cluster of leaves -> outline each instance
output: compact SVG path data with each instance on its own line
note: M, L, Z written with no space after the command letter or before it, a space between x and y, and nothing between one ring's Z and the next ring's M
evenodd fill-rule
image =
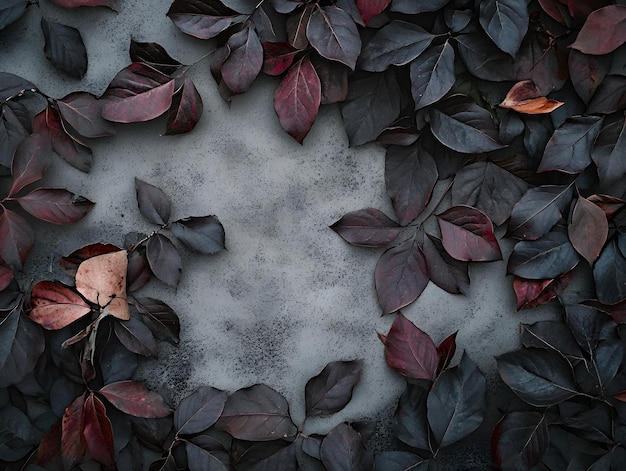
M57 69L75 78L82 78L86 73L88 66L88 55L80 31L73 27L42 17L41 22L41 27L45 43L44 52L47 58ZM0 5L0 32L21 18L29 6L34 5L40 7L38 0L1 0ZM114 6L113 0L49 0L54 4L62 8L71 9L82 7L106 7L113 10Z

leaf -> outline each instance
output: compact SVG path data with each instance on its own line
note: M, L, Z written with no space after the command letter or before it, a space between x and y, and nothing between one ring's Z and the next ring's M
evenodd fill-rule
M613 51L626 42L626 8L622 5L610 5L593 11L586 19L574 42L570 47L579 51L585 54L600 55L607 54Z
M151 42L139 42L131 39L129 50L129 54L132 62L143 62L161 71L166 74L175 72L181 68L182 64L178 61L172 58L162 46L157 43ZM186 75L184 80L187 80Z
M309 58L305 56L293 65L281 81L274 94L274 107L282 127L301 145L304 139L310 130L318 113L321 100L321 83Z
M453 86L456 79L454 72L454 65L455 55L454 50L449 41L447 41L442 44L430 47L419 56L419 60L412 61L410 66L411 90L415 105L416 110L423 108L437 102L447 94Z
M174 412L174 425L178 434L194 434L205 430L214 425L222 413L227 399L227 393L209 386L205 386L200 388L193 393L182 400Z
M470 282L467 263L456 260L449 255L444 248L441 240L427 234L422 248L429 270L429 278L439 287L452 294L467 293L469 289Z
M405 65L417 58L428 48L435 36L418 25L398 20L393 20L378 30L372 39L363 47L358 64L361 69L372 72L382 72L392 65L399 66Z
M6 72L0 72L0 101L4 102L10 98L15 96L19 96L25 91L34 89L36 88L33 83L17 75ZM0 16L0 24L1 25L4 18L4 16ZM3 28L0 26L0 30Z
M351 212L346 214L329 227L338 234L347 242L356 246L378 248L382 248L394 240L400 233L402 229L396 222L392 220L379 210L374 208L366 208Z
M230 468L220 460L218 458L215 454L189 441L185 441L185 449L187 457L187 466L190 471L228 471Z
M549 350L528 349L505 353L497 357L498 372L503 380L511 390L527 403L537 407L547 407L557 404L573 397L578 394L570 365L562 356Z
M343 10L335 6L326 6L322 7L318 5L311 15L306 30L306 35L311 45L322 57L342 63L354 70L361 50L361 40L356 25L350 16Z
M203 111L203 104L202 99L195 86L189 77L185 76L182 87L175 91L170 108L168 111L165 135L172 135L190 132L194 128L201 118Z
M4 263L14 270L22 270L26 259L34 246L35 238L34 232L28 223L18 214L4 207L3 213L0 216L0 257Z
M498 81L512 81L516 80L520 66L519 62L515 61L511 56L495 48L493 43L489 37L479 31L466 34L461 34L456 37L459 48L459 53L461 58L472 75L483 80Z
M579 257L571 244L565 231L557 230L548 233L541 238L533 241L521 241L516 244L509 258L507 266L507 274L513 274L520 277L530 279L549 279L557 277L572 270L579 263Z
M351 147L372 141L388 126L397 118L401 110L401 90L393 70L391 69L383 73L371 74L352 81L349 85L348 97L341 107L342 116Z
M534 280L527 279L516 276L513 285L517 300L517 310L524 309L533 308L547 303L561 294L564 289L571 283L573 275L569 272L555 278Z
M14 278L14 274L13 270L7 267L0 265L0 292L4 291L11 283Z
M596 90L610 70L611 62L609 56L596 56L583 54L575 50L571 50L568 56L568 65L569 73L572 83L579 97L587 104L589 103Z
M94 7L103 6L114 10L114 4L112 0L50 0L55 4L61 7L66 8L90 7Z
M406 387L399 399L398 404L393 417L393 425L397 438L408 445L412 447L424 450L430 449L431 443L430 431L427 418L427 399L429 390L424 386L407 382Z
M303 50L307 48L309 44L307 37L307 29L310 18L315 8L315 4L307 4L302 8L298 9L297 14L290 15L287 19L285 25L288 41L294 48Z
M241 445L242 451L236 450L234 454L237 456L233 463L238 470L252 471L269 470L274 469L288 471L297 471L298 467L298 462L296 458L297 446L294 442L290 444L281 440L277 440L272 442L260 442L254 443L249 446L245 444Z
M95 138L109 136L114 134L111 124L104 120L102 116L103 101L88 93L84 92L75 92L69 94L63 98L55 101L62 118L81 136L87 138Z
M445 338L437 347L437 351L439 359L438 372L445 370L449 365L456 351L456 338L458 331Z
M140 213L147 219L154 224L163 225L169 221L171 210L171 203L169 197L159 188L137 178L135 178L135 182L136 196Z
M593 143L601 129L603 118L596 116L575 116L570 118L556 130L548 142L544 151L543 157L537 171L542 172L552 170L573 174L582 172L591 162L590 150Z
M0 165L10 169L16 150L20 144L29 134L10 106L2 106L0 109Z
M104 386L97 392L105 397L109 402L119 410L134 417L155 418L165 417L171 413L171 409L166 405L160 394L147 390L144 383L140 381L134 381L126 380L112 383Z
M230 54L223 63L221 71L223 80L230 91L234 94L239 94L248 90L262 69L263 61L263 48L261 42L252 25L249 25L239 32L232 35L227 42L227 46L230 50Z
M229 397L216 427L228 433L235 438L242 440L255 441L268 441L278 439L287 439L296 435L297 429L290 418L288 404L282 395L265 385L258 384L247 388L238 390Z
M523 346L527 348L538 348L551 350L562 355L572 357L581 357L581 351L574 336L568 326L560 321L546 320L544 321L539 321L533 324L521 324L521 331L520 335Z
M291 65L298 50L289 43L287 42L263 42L264 60L262 69L264 73L274 76L278 76L285 72Z
M242 21L242 15L216 0L175 0L170 7L167 15L170 19L182 32L201 39L211 39L227 29L232 25Z
M392 2L390 10L394 12L409 14L414 14L426 12L433 12L443 8L451 0L421 0L419 3L412 0L392 0Z
M111 422L107 416L104 404L92 393L85 399L84 408L84 428L83 433L87 449L93 460L94 460L109 468L115 468L115 463L114 440Z
M626 257L619 248L618 238L614 236L603 249L593 268L593 275L596 287L596 291L599 301L605 304L614 304L621 301L626 298L626 285L623 281L626 277ZM626 237L621 234L621 238Z
M465 437L477 429L483 421L486 410L486 379L471 359L464 353L458 366L444 371L436 379L428 396L427 402L428 420L434 436L440 448L447 446Z
M571 185L564 186L556 185L543 185L528 190L513 207L506 236L520 239L531 240L537 239L548 233L553 226L561 219L562 213L569 204L573 194Z
M130 318L130 313L126 296L126 275L128 263L126 249L89 258L78 265L76 276L76 290L80 293L89 301L107 309L110 314L119 319L126 320Z
M341 410L348 404L352 397L353 390L360 379L362 370L362 360L356 360L354 361L337 361L328 363L322 371L316 376L310 379L307 383L305 389L306 416L329 415Z
M31 293L31 310L29 315L30 319L48 330L57 330L63 328L91 312L91 309L80 296L70 289L60 283L51 281L40 281L33 286Z
M429 114L432 133L442 144L458 152L467 153L478 153L491 151L505 147L498 139L498 134L489 112L465 97L458 95L439 103L435 108L431 108Z
M621 158L626 150L626 119L621 119L604 126L598 135L591 149L591 157L597 168L597 172L600 180L600 185L605 188L608 188L626 174L626 159Z
M141 315L143 321L150 329L156 338L167 341L173 344L179 343L180 326L180 322L178 317L171 307L159 300L153 298L143 297L135 297L135 306Z
M535 464L539 463L546 452L550 441L549 431L545 413L529 411L514 411L506 414L496 426L492 438L494 457L494 461L499 465L499 469L531 469Z
M509 91L504 100L498 105L503 108L508 108L524 114L537 114L550 113L564 104L564 102L549 99L542 95L531 80L525 80L515 84Z
M401 225L407 225L421 214L429 202L438 177L438 172L434 157L430 154L419 141L415 144L407 147L391 146L387 149L385 164L385 179L387 195L391 200L394 210L398 217Z
M161 234L156 234L149 239L146 245L146 255L151 269L157 278L170 286L175 288L179 282L182 270L182 262L179 254L175 247L169 239Z
M6 0L0 7L0 30L4 29L19 19L25 12L26 8L29 4L29 0ZM2 98L0 93L0 101L4 101L4 98Z
M102 351L99 359L99 363L102 374L102 379L105 384L131 379L134 375L138 366L138 362L136 354L126 349L120 342L116 341L110 340Z
M109 99L103 106L102 111L102 117L109 121L124 123L145 122L153 119L165 113L172 106L172 100L175 89L175 82L173 79L163 84L138 94L134 94L118 100Z
M436 372L439 361L436 347L428 335L417 327L403 315L399 313L393 323L391 328L383 342L385 346L385 360L389 366L408 378L432 380Z
M95 204L83 197L73 194L67 190L63 189L47 188L39 188L26 195L15 199L25 211L41 220L56 224L66 224L77 222L89 213Z
M86 74L88 63L86 49L79 31L75 28L42 18L41 25L45 41L44 51L46 56L52 63L57 68L75 78L81 78Z
M484 30L499 48L513 57L515 57L525 36L528 29L529 17L528 6L515 0L488 0L480 3L479 17L479 21Z
M609 114L623 109L626 104L626 77L619 75L608 75L597 88L587 107L587 113L594 113Z
M85 424L84 410L85 398L84 394L77 397L65 410L63 414L62 421L61 452L64 465L66 469L71 469L83 456L87 449L86 440L83 431Z
M377 453L375 457L375 463L374 470L383 469L387 471L428 471L430 468L430 460L421 457L413 453L406 451L386 451L381 453Z
M493 225L488 217L478 210L469 206L455 206L436 216L441 231L442 243L448 254L457 260L464 261L490 261L502 259L502 255L493 231Z
M373 471L373 455L365 447L364 441L359 433L345 423L340 423L328 433L322 442L320 450L321 461L328 471Z
M76 271L79 265L84 261L95 256L119 251L121 249L115 245L109 244L96 243L94 244L89 244L76 250L69 255L64 257L61 257L60 262L61 267L70 272L75 276Z
M391 0L356 0L356 5L365 25L367 25L372 18L378 15L384 11L387 7L390 4Z
M570 221L568 225L568 235L571 242L576 251L591 264L598 258L607 239L609 228L607 219L603 211L596 205L581 196L579 196L575 204Z
M156 357L158 353L156 341L150 329L141 321L134 317L131 317L127 320L114 323L114 330L121 343L130 351L137 354L148 357Z
M38 134L31 134L18 146L13 158L11 169L13 180L12 186L9 191L9 196L13 196L26 186L41 179L52 161L50 141L43 136Z
M383 315L392 313L415 301L427 286L429 279L429 270L423 253L415 239L409 239L400 244L385 251L376 264L375 273L375 283L378 300L383 310Z

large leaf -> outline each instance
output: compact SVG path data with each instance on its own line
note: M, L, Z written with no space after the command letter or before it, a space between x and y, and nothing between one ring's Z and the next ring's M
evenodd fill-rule
M146 248L146 255L150 268L157 278L172 287L176 287L180 279L182 268L182 262L179 253L171 241L165 236L161 234L156 234L147 241Z
M186 74L184 80L182 87L175 91L170 108L167 115L166 130L165 135L172 135L190 132L194 128L201 118L203 111L203 104L202 99L194 84Z
M395 20L382 27L364 47L359 58L359 67L364 70L375 72L382 72L392 65L401 66L409 63L422 54L433 40L435 36L418 25L399 20Z
M342 63L354 70L357 59L361 51L361 40L356 26L350 15L343 10L335 6L322 6L318 5L312 14L306 29L306 35L311 45L319 54L327 59Z
M353 389L361 378L362 360L356 360L354 361L337 361L329 363L319 374L308 381L305 388L305 393L306 413L307 417L319 415L329 415L339 411L345 407L352 397Z
M33 230L27 222L18 214L6 208L5 207L0 217L0 257L4 262L8 266L15 270L22 270L26 259L34 246L35 240L35 235Z
M479 20L481 25L485 31L500 49L514 57L517 53L528 28L529 18L528 8L526 4L513 0L489 0L480 2Z
M66 224L77 222L93 209L94 203L81 196L72 193L65 189L43 188L39 188L24 196L16 198L21 207L26 211L39 219L56 224Z
M47 58L51 61L54 66L72 76L77 78L81 78L86 74L88 63L86 49L79 31L75 28L42 18L41 25L45 42L44 51Z
M11 24L19 19L24 13L27 6L31 3L27 0L5 0L0 6L0 30L4 29Z
M161 395L151 391L147 390L143 382L137 381L126 380L108 384L99 389L98 393L105 397L109 402L119 410L134 417L155 418L165 417L171 413L170 409L165 403Z
M171 307L162 301L153 298L145 297L135 297L135 306L141 315L143 321L151 330L156 338L175 344L179 343L180 325L179 318Z
M431 439L427 416L427 399L429 390L422 385L407 382L406 388L400 397L394 414L393 421L394 430L398 439L412 447L424 450L429 450L431 446Z
M163 225L169 221L171 210L171 203L169 198L161 189L142 180L135 178L136 197L140 213L147 219L154 224Z
M464 354L458 366L444 371L437 377L427 398L428 421L433 432L434 437L440 447L445 447L467 436L479 427L483 420L486 410L486 379L471 359Z
M576 251L591 264L598 258L603 247L607 239L609 228L608 222L605 214L599 207L585 198L579 196L575 204L568 227L568 235L571 242Z
M591 162L591 147L602 126L603 117L593 116L573 116L557 129L546 145L542 159L537 171L541 172L553 170L574 174L582 172Z
M200 388L193 393L182 400L176 409L174 415L174 424L178 434L195 434L207 429L213 425L219 418L224 408L227 398L227 393L208 386Z
M550 441L548 426L545 414L531 411L514 411L505 415L495 428L492 439L494 459L500 469L530 469L541 460L547 449Z
M609 241L602 251L593 268L593 272L598 298L603 304L614 304L621 301L626 298L626 284L622 281L626 279L626 257L619 247L619 243L618 238L622 239L626 239L626 235L622 234L615 237Z
M51 146L50 142L45 136L38 134L31 134L18 146L13 157L11 168L13 182L9 192L10 196L14 195L27 185L41 179L52 161Z
M291 67L276 89L274 95L274 107L282 127L297 141L301 144L313 125L318 112L321 101L321 82L308 56L305 56Z
M498 372L505 383L524 401L537 407L546 407L554 405L573 397L578 394L577 388L573 376L571 366L564 358L557 353L549 350L537 349L527 349L506 353L497 357Z
M288 404L282 395L265 385L258 384L247 388L238 390L229 397L226 403L222 414L216 425L221 430L225 431L235 438L243 440L256 441L267 441L284 438L295 437L297 429L290 418Z
M233 94L239 94L248 90L262 69L263 61L263 48L260 39L251 24L241 30L230 37L227 43L230 53L222 65L221 72L224 83Z
M96 97L86 92L74 92L56 101L61 117L81 136L87 138L97 138L112 135L114 132L110 123L104 120L102 116L102 112L103 102Z
M454 294L462 293L464 294L468 292L470 282L468 270L468 263L459 261L451 257L446 251L441 241L428 233L422 248L428 266L430 279L438 286L448 292Z
M609 5L593 12L589 15L571 47L585 54L601 55L610 53L626 42L626 7L622 5Z
M334 428L329 433L322 442L320 450L321 461L328 471L373 471L373 455L365 448L365 444L361 435L346 423L341 423Z
M626 151L626 119L622 118L603 127L596 139L591 150L591 157L596 165L601 186L605 188L609 187L626 174L626 159L622 158Z
M115 456L113 431L111 422L106 413L106 409L103 403L92 392L85 401L84 406L84 425L83 434L87 450L94 460L109 468L115 468Z
M85 301L76 293L60 283L51 281L40 281L33 286L31 293L31 310L29 317L34 321L46 329L56 330L61 329L89 313L91 309Z
M329 226L347 242L356 246L380 248L385 246L394 240L400 233L402 229L396 222L392 220L379 210L374 208L366 208L351 212L346 214L333 224Z
M149 121L163 114L171 107L173 96L175 89L175 82L173 79L165 83L154 88L116 100L110 99L104 105L102 109L102 117L109 121L124 123L129 123Z
M581 351L573 334L569 327L561 321L546 320L544 321L539 321L531 325L525 324L521 324L521 331L520 336L523 346L527 348L539 348L551 350L565 356L577 357L581 357Z
M20 121L11 107L9 105L0 107L0 165L10 169L15 152L19 145L29 134L25 127Z
M375 283L378 300L383 310L383 314L390 314L402 308L415 301L427 286L429 279L429 271L423 253L416 240L413 238L385 251L377 263L375 270Z
M385 360L389 366L408 378L432 380L438 367L439 360L436 347L429 336L400 313L399 313L394 321L390 330L386 336L381 336L385 349Z
M244 17L237 12L226 6L218 0L175 0L170 7L167 15L170 19L182 32L201 39L208 39L214 37L234 24L240 22Z
M447 41L442 44L430 47L420 55L419 60L414 60L410 66L411 90L416 109L421 109L438 101L449 92L455 81L454 66L455 52L449 41Z
M490 219L483 213L476 209L469 206L454 206L436 216L441 232L443 246L450 255L457 260L464 261L491 261L503 259L500 248L493 231L493 225Z
M71 469L83 456L87 448L85 437L83 431L85 425L84 412L85 397L84 394L77 397L65 410L63 414L62 421L61 452L64 465L66 469Z
M434 157L418 142L408 147L398 146L390 146L387 150L385 164L385 178L387 194L391 200L394 210L398 217L401 225L406 225L419 216L428 204L438 178L438 172Z

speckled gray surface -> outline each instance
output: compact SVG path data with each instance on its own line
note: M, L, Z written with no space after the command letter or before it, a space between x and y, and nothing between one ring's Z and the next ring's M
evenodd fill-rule
M202 383L232 391L262 381L287 396L295 419L302 420L304 383L331 360L364 358L364 375L348 408L331 418L307 422L307 427L324 432L341 420L379 417L391 411L404 383L385 366L382 347L375 334L389 330L393 317L381 317L374 291L373 271L380 252L350 247L327 227L347 212L371 205L391 213L383 185L384 150L375 144L349 149L337 107L325 107L302 147L282 131L271 105L275 80L263 77L246 95L235 97L230 109L220 98L205 61L200 63L191 72L205 103L205 114L197 128L188 135L161 138L164 122L118 126L116 136L95 142L93 171L86 175L57 160L46 182L65 187L98 203L85 221L70 227L40 226L38 245L27 266L39 276L54 276L56 258L92 241L120 243L125 232L151 230L137 209L132 178L138 177L162 188L173 198L173 218L216 214L225 226L228 250L210 258L185 252L183 276L177 292L154 282L146 291L168 302L181 316L182 334L179 348L162 347L159 359L142 372L153 387L168 387L175 401ZM44 15L78 27L84 36L91 64L82 82L63 78L46 63L36 8L0 36L0 69L28 78L51 96L59 97L78 89L100 94L115 73L129 62L127 52L130 39L159 42L176 58L188 64L210 49L208 44L182 35L165 16L171 0L122 0L117 13L103 9L64 11L42 0ZM493 356L518 346L518 324L551 316L550 308L528 313L516 313L514 296L502 262L471 267L472 285L468 297L450 296L431 284L405 314L437 341L458 329L458 348L466 350L493 382L495 365ZM464 466L472 467L472 443L463 445ZM484 465L485 456L473 459Z

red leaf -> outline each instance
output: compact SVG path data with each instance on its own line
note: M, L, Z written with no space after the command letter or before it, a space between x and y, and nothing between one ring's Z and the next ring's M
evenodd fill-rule
M229 90L234 94L238 94L243 93L248 90L262 69L263 61L263 48L261 42L252 25L250 25L241 31L232 35L228 40L227 45L230 49L230 54L223 63L221 71L223 80Z
M585 54L600 55L607 54L613 51L626 42L626 7L618 5L610 5L593 12L588 16L575 41L570 47L574 48Z
M358 9L366 26L371 19L381 13L389 4L391 0L356 0L356 4Z
M513 285L517 300L517 310L524 309L533 308L546 303L558 296L572 281L572 273L570 272L553 279L541 280L535 280L527 279L515 276Z
M143 382L133 381L128 380L126 381L121 381L106 385L98 391L101 394L118 409L125 413L136 417L153 418L158 418L165 417L171 413L171 409L166 405L162 397L157 393L147 390Z
M61 329L89 313L91 309L79 295L65 286L57 282L49 281L41 281L33 286L31 294L31 305L32 309L29 316L32 320L48 330L56 330Z
M62 421L58 419L45 434L40 441L37 451L37 464L41 466L45 465L61 454Z
M400 233L403 229L396 222L392 220L379 210L374 208L365 208L360 210L349 212L336 222L329 227L338 234L347 242L356 246L380 248L385 246L394 240Z
M70 94L59 100L56 100L56 104L63 119L81 136L88 138L95 138L113 135L114 132L110 124L102 118L102 108L104 101L100 100L96 97L86 92L76 92Z
M105 6L111 9L114 9L112 0L50 0L55 4L61 7L66 8L91 7Z
M281 81L274 94L274 107L282 127L297 141L301 144L311 128L317 115L321 100L321 83L309 58L305 56L291 67L289 71Z
M95 204L83 197L74 194L65 189L39 188L24 196L16 199L22 208L29 213L39 219L56 224L69 224L80 220L92 209Z
M13 270L2 265L0 265L0 292L7 288L11 282L14 278L14 274Z
M172 103L172 98L175 88L175 81L171 80L163 84L138 94L134 94L116 101L110 100L102 107L102 117L107 120L122 123L129 123L149 121L165 113L170 107Z
M186 76L182 88L175 93L172 99L172 103L168 113L166 127L165 135L171 135L189 132L196 126L203 112L203 104L202 99L191 79Z
M180 279L182 268L182 262L177 250L171 241L165 236L161 234L157 234L149 239L146 245L146 254L151 270L158 279L175 288L177 286Z
M114 442L111 422L107 416L104 404L96 397L91 393L85 402L84 407L84 426L83 433L87 449L89 453L94 460L111 469L115 469L115 461Z
M570 221L568 225L568 234L570 241L577 252L587 260L591 264L597 260L607 239L609 230L608 220L603 210L593 203L579 195L575 204Z
M23 141L17 148L13 158L11 171L13 179L13 183L9 192L9 196L14 195L27 185L41 179L43 175L52 161L52 157L51 153L52 149L50 142L45 136L38 134L32 134Z
M34 232L28 223L18 214L4 207L4 211L0 217L0 258L10 267L15 270L22 270L25 262L34 245L35 240L35 236Z
M64 464L66 469L72 469L75 464L83 457L87 448L83 434L84 424L84 394L75 399L65 410L62 419L61 452Z
M267 41L263 43L264 57L263 72L269 75L276 76L280 75L290 67L297 51L289 42L271 42Z
M456 351L456 337L458 332L455 332L442 341L437 347L437 353L439 358L439 362L437 370L440 372L448 367Z
M626 205L626 201L622 199L613 196L600 194L595 194L588 197L588 200L598 206L604 213L609 219Z
M423 379L432 380L436 372L439 362L437 349L430 337L400 313L399 313L385 339L385 358L388 365L404 376L414 379Z
M75 272L78 267L83 261L95 256L118 251L121 249L114 245L110 244L94 243L85 246L73 252L69 255L60 259L60 265L66 270Z
M503 259L497 240L494 235L492 222L484 213L468 206L455 206L437 216L441 232L442 240L445 249L453 258L463 261L491 261Z
M531 80L525 80L515 84L509 91L504 100L498 105L503 108L509 108L524 114L537 114L550 113L564 104L563 102L548 99L542 95Z

